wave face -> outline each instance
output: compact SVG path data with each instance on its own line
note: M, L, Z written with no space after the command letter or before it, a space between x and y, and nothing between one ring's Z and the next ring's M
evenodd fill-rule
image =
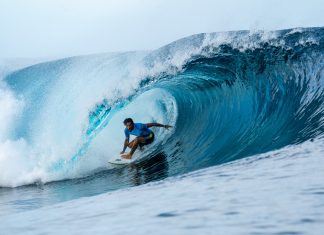
M245 31L194 35L174 42L155 51L116 53L69 58L35 65L11 73L2 80L0 95L1 112L0 117L0 186L12 187L37 182L46 182L84 177L92 179L106 178L110 189L142 183L203 168L314 139L323 137L324 129L323 107L324 91L324 28L310 28L265 32L253 32ZM117 155L123 144L123 119L130 116L137 122L152 122L169 123L175 127L170 130L155 128L156 141L144 151L136 163L121 169L114 169L107 165L107 160Z

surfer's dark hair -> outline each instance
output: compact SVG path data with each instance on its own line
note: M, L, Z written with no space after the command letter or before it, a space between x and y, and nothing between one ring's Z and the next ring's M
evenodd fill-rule
M134 123L132 119L131 118L127 118L123 121L124 125L125 125L130 122L131 123L133 124Z

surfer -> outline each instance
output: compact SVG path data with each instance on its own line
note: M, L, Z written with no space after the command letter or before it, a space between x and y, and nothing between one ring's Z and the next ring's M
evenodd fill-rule
M132 119L130 118L126 118L123 122L126 128L124 129L125 137L124 146L122 152L120 153L123 158L127 159L131 159L138 146L142 149L144 145L148 145L154 141L154 135L153 131L148 128L153 127L163 127L167 129L173 126L168 125L165 125L157 123L149 123L145 124L141 123L134 123ZM129 141L130 135L132 135L136 136L136 138L130 142ZM127 147L131 148L131 152L124 154Z

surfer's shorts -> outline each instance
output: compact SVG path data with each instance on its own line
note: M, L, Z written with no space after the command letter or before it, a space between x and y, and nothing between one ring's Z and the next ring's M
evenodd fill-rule
M148 136L144 136L145 142L146 143L140 143L140 146L142 146L150 144L154 141L154 134L152 131Z

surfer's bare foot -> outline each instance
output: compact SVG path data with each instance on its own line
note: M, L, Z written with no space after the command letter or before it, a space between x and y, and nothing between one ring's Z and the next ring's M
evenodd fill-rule
M125 159L131 159L132 157L133 156L129 153L125 153L127 154L122 154L121 157Z

